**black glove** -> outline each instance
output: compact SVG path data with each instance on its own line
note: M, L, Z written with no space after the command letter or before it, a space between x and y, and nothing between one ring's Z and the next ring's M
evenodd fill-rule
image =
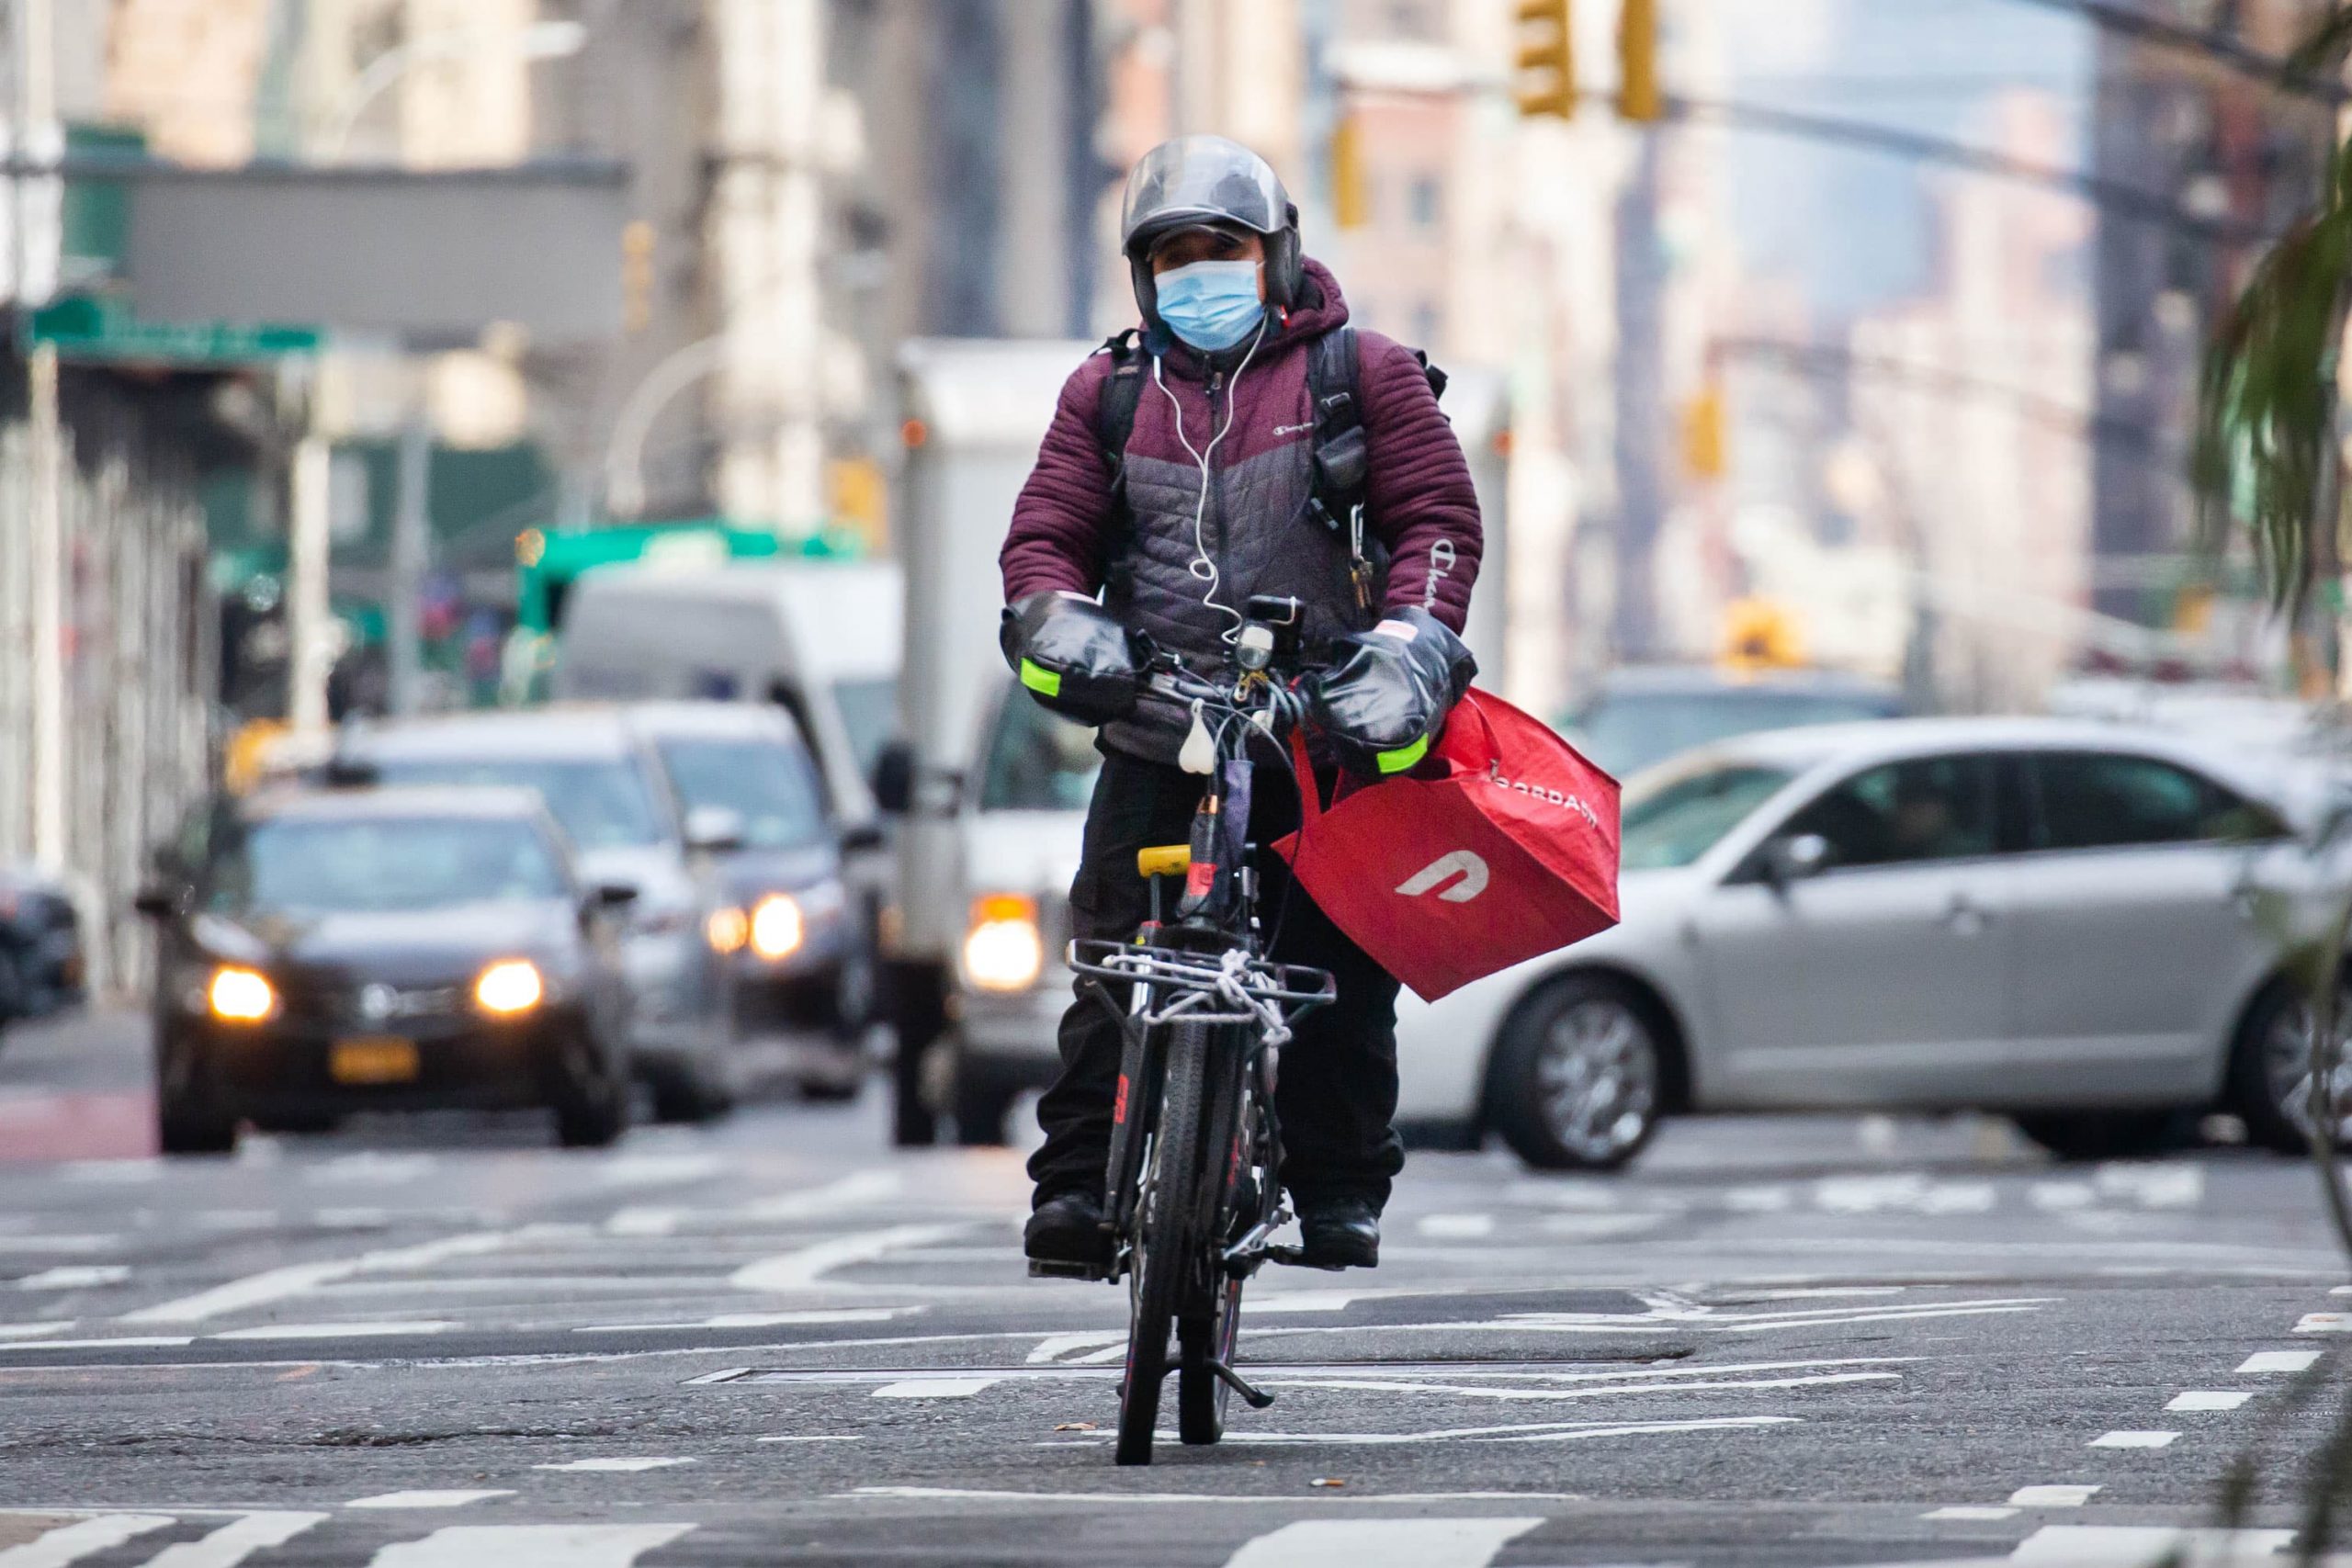
M1097 602L1071 592L1046 590L1004 609L999 636L1002 653L1021 682L1048 709L1084 725L1098 726L1126 716L1135 707L1140 682L1137 659L1129 631Z
M1476 660L1455 634L1423 609L1410 608L1392 613L1375 629L1334 639L1330 664L1306 680L1309 721L1326 738L1341 767L1357 775L1375 779L1403 772L1419 761L1476 673Z

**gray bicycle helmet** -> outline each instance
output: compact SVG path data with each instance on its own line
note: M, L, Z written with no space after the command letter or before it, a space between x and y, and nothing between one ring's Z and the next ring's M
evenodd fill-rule
M1139 160L1128 177L1122 209L1121 243L1130 264L1137 302L1148 321L1157 321L1156 291L1148 257L1153 244L1173 231L1202 226L1245 228L1263 237L1266 252L1265 276L1268 303L1283 310L1295 305L1302 290L1304 275L1296 209L1270 164L1245 147L1223 137L1197 133L1165 141Z

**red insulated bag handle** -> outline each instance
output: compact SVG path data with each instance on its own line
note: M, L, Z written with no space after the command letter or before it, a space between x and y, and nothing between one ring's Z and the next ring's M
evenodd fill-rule
M1294 728L1288 738L1295 776L1301 801L1302 829L1318 819L1324 810L1302 730Z

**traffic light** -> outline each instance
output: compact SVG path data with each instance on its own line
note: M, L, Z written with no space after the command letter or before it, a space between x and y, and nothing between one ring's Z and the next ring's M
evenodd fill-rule
M1618 103L1621 118L1636 122L1656 122L1663 118L1664 103L1657 74L1657 42L1658 22L1657 0L1623 0L1618 38L1621 84Z
M1804 658L1802 637L1796 619L1785 606L1768 599L1749 598L1734 601L1724 611L1722 663L1737 671L1801 666Z
M1577 95L1571 0L1519 0L1520 45L1517 55L1519 80L1517 105L1522 117L1551 116L1565 119L1574 117Z

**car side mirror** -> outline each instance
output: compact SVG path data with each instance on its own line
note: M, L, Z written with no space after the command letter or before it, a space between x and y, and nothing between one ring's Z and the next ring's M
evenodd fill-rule
M732 808L718 806L702 806L689 811L684 821L684 841L689 852L724 853L742 849L746 836L746 823L741 814Z
M1772 840L1764 850L1762 863L1764 878L1772 886L1781 889L1818 875L1828 868L1832 853L1826 839L1818 833L1799 833Z
M141 888L136 892L131 902L133 910L141 917L157 919L169 919L178 912L178 898L174 889L161 885L152 885Z
M590 891L586 902L595 908L603 909L617 909L632 904L639 896L639 890L634 884L607 882L595 885Z
M903 739L892 739L880 750L873 768L870 785L878 809L887 815L904 816L911 809L914 774L914 756L912 747Z
M886 842L886 832L878 823L865 822L844 825L839 834L839 846L843 852L855 853L878 849Z

